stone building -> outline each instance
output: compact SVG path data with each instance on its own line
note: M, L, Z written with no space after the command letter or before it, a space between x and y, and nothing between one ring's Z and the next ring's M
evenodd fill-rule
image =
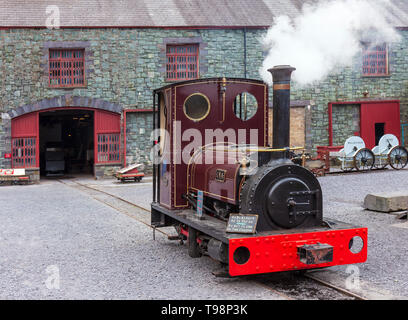
M408 146L408 14L408 2L401 6L405 20L395 20L394 25L401 36L401 40L397 43L384 43L365 52L364 50L354 57L352 66L340 70L330 75L316 86L310 86L305 88L295 87L292 91L292 100L305 100L310 102L309 112L306 108L306 145L313 149L320 145L325 146L329 145L338 146L343 145L346 139L353 135L358 135L363 138L369 148L373 148L384 133L393 133L400 139L400 143ZM366 68L371 64L374 68Z
M293 17L299 14L304 1L252 0L235 0L227 2L212 0L121 1L119 6L108 0L69 1L30 1L18 0L11 2L0 0L0 168L25 168L37 178L42 174L53 173L56 169L47 171L47 161L58 156L57 150L65 150L65 169L74 172L91 172L97 177L110 175L123 165L138 162L149 164L152 122L152 90L172 82L196 78L215 77L260 78L258 70L265 56L259 40L275 17L283 14ZM403 35L403 42L396 44L388 44L386 50L389 67L386 74L379 76L363 76L362 71L362 57L357 57L354 66L335 76L330 76L320 86L292 90L292 144L305 146L310 149L316 146L329 144L328 128L329 124L328 110L331 103L335 144L339 144L348 134L359 131L361 100L401 100L401 123L408 123L408 56L408 22L406 5L396 1L405 14L398 17L396 26Z

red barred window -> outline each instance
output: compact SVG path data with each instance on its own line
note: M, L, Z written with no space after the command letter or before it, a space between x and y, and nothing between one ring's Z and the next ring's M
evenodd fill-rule
M178 80L186 80L197 79L199 74L199 44L186 44L184 45L167 45L166 52L167 61L166 68L167 80L171 81Z
M120 162L120 133L111 133L109 134L98 134L97 147L97 163L103 163Z
M84 49L50 49L49 54L49 83L51 87L73 87L82 86L85 84L84 71Z
M28 137L26 138L12 138L12 168L23 168L36 167L36 137Z
M381 44L383 45L379 45L372 47L366 47L363 52L363 75L368 76L375 76L388 75L388 53L386 44Z

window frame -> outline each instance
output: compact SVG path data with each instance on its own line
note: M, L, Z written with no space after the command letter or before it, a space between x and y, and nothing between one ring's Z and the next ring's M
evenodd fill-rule
M51 88L81 88L86 87L86 62L85 55L86 51L85 48L79 48L77 47L73 48L48 48L48 86ZM57 62L71 62L72 64L71 69L70 67L71 73L72 84L53 84L53 80L57 79L61 79L61 75L52 77L52 74L54 70L61 72L62 68L61 66L57 69L52 67L52 63L56 63ZM72 58L64 58L61 53L58 58L52 57L52 52L62 52L67 51L72 52L79 51L83 52L80 58L70 57ZM75 77L74 73L78 69L82 71L82 83L75 83ZM82 67L75 68L74 63L82 63Z
M199 79L200 69L200 43L167 43L165 49L166 60L165 69L165 77L166 81L170 82L177 81L183 81ZM184 63L186 67L185 70L179 72L186 72L186 77L179 77L178 75L179 71L178 66L183 65ZM187 51L182 53L175 51L177 52L169 52L169 47L178 48L185 47ZM196 58L194 64L195 66L195 70L191 71L188 66L188 65L193 63L188 61L192 57ZM196 49L194 53L189 53L188 50L189 47L195 47ZM183 62L177 61L179 57L185 57L187 61ZM169 70L169 66L175 66L176 68L172 70ZM188 76L189 72L196 74L190 77ZM168 77L172 72L176 77ZM172 57L176 61L169 61Z
M370 47L370 43L366 43L363 48L362 53L362 77L385 77L390 76L389 67L389 47L387 43L384 43ZM371 71L372 67L370 67L370 62L375 60L374 59L370 59L370 55L376 55L377 59L377 63L375 65L376 72L374 73L369 72L365 72L365 68ZM379 61L384 62L385 73L378 73L379 69L384 67L378 65ZM379 60L378 57L379 54L385 54L384 60ZM384 52L377 49L381 47L385 48Z

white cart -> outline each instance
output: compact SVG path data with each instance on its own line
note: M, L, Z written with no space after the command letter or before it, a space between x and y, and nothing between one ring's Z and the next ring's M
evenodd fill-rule
M399 140L395 135L387 134L382 136L379 142L378 146L374 147L372 150L375 155L375 166L378 168L385 168L389 164L393 169L399 170L403 168L407 165L408 159L408 151L404 147L399 145Z
M362 138L357 136L353 136L348 138L344 144L344 148L340 150L338 154L338 158L341 163L341 169L345 172L353 170L354 168L359 171L364 171L372 169L375 163L375 156L373 152L369 149L365 147L365 144Z

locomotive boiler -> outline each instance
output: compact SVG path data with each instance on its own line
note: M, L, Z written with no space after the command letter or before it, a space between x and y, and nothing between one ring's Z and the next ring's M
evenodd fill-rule
M311 172L303 167L295 164L289 159L290 97L290 77L295 69L289 66L278 66L269 70L273 79L273 137L271 147L268 142L268 86L259 80L228 78L215 78L194 80L172 84L154 91L154 128L161 129L154 148L152 223L153 228L174 226L179 234L176 238L187 242L189 255L193 257L208 255L226 265L231 276L317 268L336 265L365 262L367 255L367 229L328 219L323 219L322 192L319 182ZM359 241L360 248L354 248Z

